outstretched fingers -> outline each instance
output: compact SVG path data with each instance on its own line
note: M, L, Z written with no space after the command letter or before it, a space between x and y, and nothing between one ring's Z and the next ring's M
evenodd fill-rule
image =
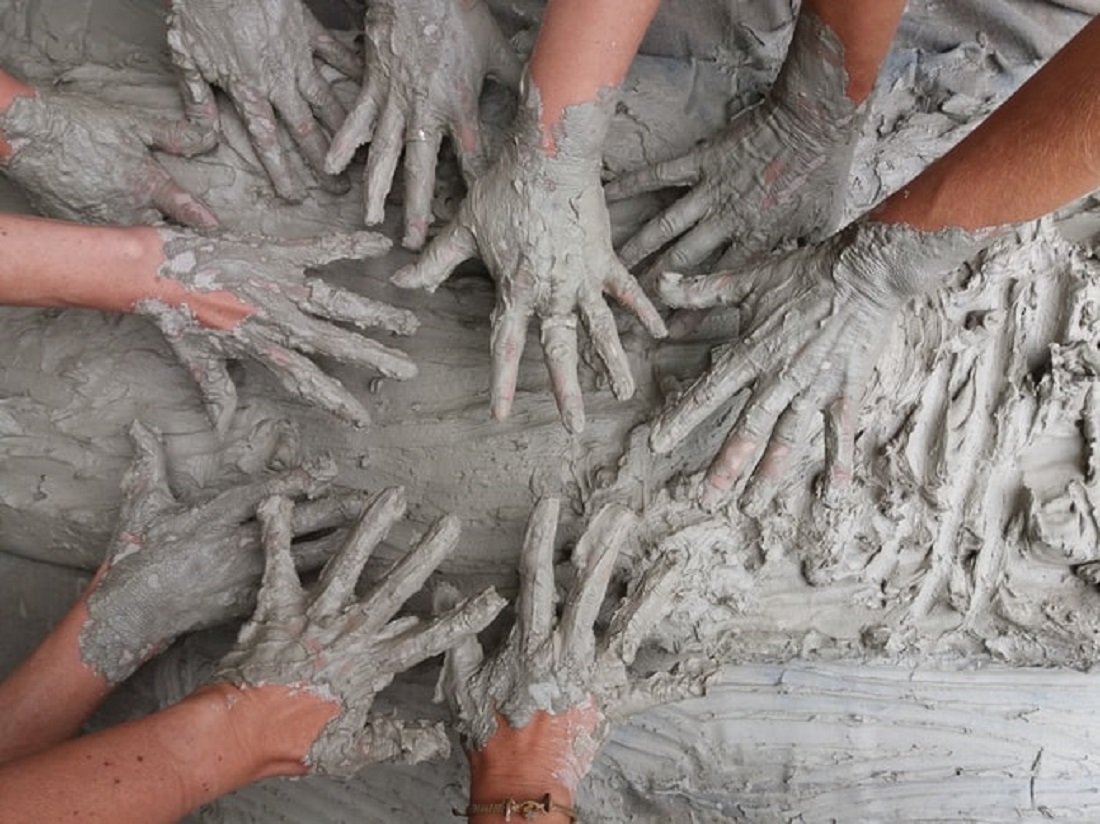
M492 318L490 347L491 352L490 407L492 417L497 420L504 420L509 416L514 400L519 368L526 342L528 323L533 311L529 297L523 297L519 300L499 301Z
M604 291L609 294L622 306L634 314L642 323L651 336L657 339L665 338L668 334L668 330L663 319L658 311L637 281L622 265L615 260L610 267L604 283Z
M638 649L653 628L671 608L672 598L680 583L681 560L673 553L666 553L650 565L632 593L621 603L612 618L601 647L601 657L609 654L629 666L633 661Z
M384 221L384 205L392 186L393 176L403 149L406 119L405 113L396 99L396 95L391 94L387 99L371 143L364 176L365 222L368 226L376 225Z
M291 166L278 138L278 124L273 106L260 91L244 83L237 82L230 85L229 93L244 123L257 156L268 175L278 195L289 202L297 203L305 199L307 192L305 185Z
M391 277L391 282L402 288L423 288L433 292L452 273L457 266L477 254L477 245L475 237L463 222L461 211L459 216L428 244L416 264L403 267Z
M678 272L670 271L661 272L658 277L658 292L663 301L672 307L679 308L699 309L722 305L736 305L743 301L755 288L756 280L752 270L744 271L734 271L730 270L694 277L686 277Z
M605 195L609 201L620 200L639 194L665 188L693 185L701 179L702 173L698 152L693 151L680 157L664 161L626 174L604 185Z
M576 320L575 315L541 317L541 341L553 391L563 423L568 431L575 434L583 431L585 424L583 397L578 377L579 358L577 349Z
M265 253L270 252L282 262L303 268L320 266L335 261L379 257L390 250L392 243L388 238L376 232L365 231L334 233L314 238L284 241L276 244L265 243L259 258L262 264Z
M404 208L405 232L401 245L412 250L419 250L424 244L432 217L432 201L436 176L436 169L442 133L438 125L423 120L419 125L413 125L406 134L405 153L405 204Z
M624 400L634 396L635 386L628 359L621 343L613 314L604 302L601 295L583 297L579 302L579 307L585 320L591 340L606 368L613 392L618 399Z
M362 76L363 64L359 55L336 38L320 23L308 8L303 5L304 20L310 45L315 55L350 79L357 80Z
M260 480L227 489L206 503L192 511L181 523L181 528L194 529L216 523L236 524L245 522L250 518L259 502L271 496L298 497L314 496L326 489L335 476L336 468L331 459L319 459Z
M381 492L363 514L343 549L324 566L314 598L307 613L311 620L332 618L341 612L354 595L355 587L366 563L375 548L385 537L391 528L404 514L406 507L404 490L398 486Z
M332 139L325 163L325 169L330 175L342 172L350 162L356 151L360 146L370 142L373 137L382 96L382 82L378 74L372 74L361 88L355 104Z
M553 628L555 595L553 556L557 526L560 510L560 500L556 498L544 498L539 500L529 519L522 547L520 561L520 590L516 605L516 619L515 623L520 650L525 657L530 657L549 640Z
M574 551L574 565L578 571L578 576L567 600L559 626L564 653L579 662L591 661L595 652L594 625L604 598L619 550L635 523L630 510L623 506L612 504L600 510L586 529Z
M401 335L411 335L419 328L419 322L414 313L331 285L321 279L311 278L306 281L309 291L308 296L303 299L291 294L292 299L300 309L322 318L351 324L361 329L378 328Z
M261 535L265 556L265 565L255 612L252 619L253 624L282 623L300 617L305 598L291 552L293 533L291 521L293 504L289 498L281 495L275 495L264 500L257 509L257 516L261 525Z
M259 363L267 368L289 394L296 396L325 410L343 420L362 427L369 426L371 421L370 414L360 401L337 380L327 375L307 357L278 343L263 341L249 352Z
M704 192L697 189L684 196L648 222L620 248L620 256L628 267L634 266L676 238L681 236L706 216L708 209L708 201Z
M427 579L445 559L451 555L457 545L461 532L461 524L458 518L448 515L435 523L414 548L392 567L370 590L363 598L362 632L372 633L385 625L414 593L420 590Z

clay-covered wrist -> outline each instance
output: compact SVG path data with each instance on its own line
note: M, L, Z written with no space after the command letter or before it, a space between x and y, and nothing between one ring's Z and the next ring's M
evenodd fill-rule
M602 164L603 151L614 105L615 89L602 89L596 100L566 106L560 119L547 125L544 120L540 90L531 77L529 71L525 71L521 79L519 97L519 107L513 127L513 144L518 152L520 161L562 169L574 169L581 173L598 175Z

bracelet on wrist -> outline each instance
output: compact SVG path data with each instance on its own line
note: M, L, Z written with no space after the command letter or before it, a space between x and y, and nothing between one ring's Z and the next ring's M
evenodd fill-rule
M572 822L579 822L577 815L573 808L553 802L550 793L546 793L541 800L533 800L519 801L511 798L507 798L500 802L490 803L470 803L464 812L456 809L452 811L455 816L469 818L475 815L501 813L506 821L510 821L514 816L527 820L532 820L539 815L558 813L565 815Z

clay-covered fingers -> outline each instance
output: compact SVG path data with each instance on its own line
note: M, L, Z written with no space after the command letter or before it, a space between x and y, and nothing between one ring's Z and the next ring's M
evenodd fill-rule
M750 516L759 517L771 502L783 480L784 473L792 457L813 430L812 416L818 411L801 396L794 399L791 404L779 417L773 429L769 440L755 471L746 484L741 501L741 509Z
M315 267L336 261L380 257L392 249L392 242L380 233L368 231L357 232L334 233L318 237L276 243L266 242L257 248L256 260L263 264L269 255L281 262L301 268Z
M634 525L634 518L628 509L620 505L611 504L601 509L591 521L574 550L573 563L577 571L577 579L566 602L559 625L562 641L563 653L575 662L587 662L593 659L595 652L595 640L594 625L604 599L618 553L625 539Z
M673 271L664 271L659 274L657 283L659 295L665 303L674 308L697 309L739 304L757 289L757 270L749 268L743 271L721 271L702 276L688 277Z
M261 538L264 549L265 564L257 600L257 606L250 625L259 626L270 622L278 624L291 621L301 616L305 600L305 593L301 585L291 552L293 534L291 522L293 503L287 496L274 495L265 499L255 511L261 526Z
M398 270L391 278L391 282L402 288L422 288L433 291L448 278L458 265L475 256L478 252L477 241L468 227L465 204L458 216L426 246L416 264L406 266Z
M336 174L344 171L359 147L370 142L374 134L378 116L384 96L383 79L378 73L371 73L361 88L355 104L332 139L325 163L325 170L330 174Z
M328 139L315 120L313 109L301 94L299 88L278 88L271 94L271 103L289 132L302 155L315 173L320 184L325 190L338 194L345 192L349 189L349 183L344 179L328 175L325 171L325 158L328 151Z
M195 44L181 29L178 13L174 10L169 13L167 39L173 64L175 66L184 103L184 113L187 120L202 131L208 133L214 142L218 140L219 112L213 89L206 80L194 54Z
M650 220L620 248L619 253L627 267L633 267L646 258L689 230L707 215L709 208L709 200L701 189L696 189L678 200L658 215Z
M428 659L444 653L468 638L473 637L492 622L507 603L492 587L487 589L427 622L422 622L391 639L372 663L381 671L402 672ZM365 625L361 631L371 631Z
M396 99L396 95L390 94L383 108L372 138L365 171L364 191L365 199L365 222L368 226L380 224L384 219L384 204L392 186L393 176L404 146L406 114Z
M682 187L692 185L698 182L702 175L700 152L696 150L676 158L671 159L627 173L605 184L604 190L608 201L621 200L635 195L670 187Z
M326 564L322 572L317 591L310 606L308 614L311 620L325 620L339 615L354 597L355 588L367 560L392 527L404 514L407 505L403 488L395 487L382 491L366 509L343 549Z
M179 185L160 164L150 157L145 165L144 184L148 190L148 200L159 211L167 217L183 225L201 229L217 228L221 223L209 207L200 199Z
M370 413L358 398L351 393L337 380L329 376L307 357L294 350L276 343L267 344L249 349L247 353L268 370L291 396L298 396L343 420L360 427L370 426L371 421Z
M474 634L469 634L447 649L433 697L435 703L447 702L455 716L461 719L473 718L484 709L484 702L474 695L473 680L484 659L484 651ZM458 589L448 582L443 582L433 591L432 608L433 615L442 615L458 607L464 599Z
M560 509L560 500L556 498L544 498L539 500L529 519L522 546L520 562L520 591L517 599L515 624L520 651L526 656L532 656L547 643L553 630L556 598L553 559L556 532Z
M583 397L578 377L579 356L577 346L576 319L574 315L544 317L540 319L541 342L554 396L564 425L572 433L581 433L585 425Z
M656 339L668 337L668 330L660 313L634 277L617 261L612 261L603 284L604 291L616 300L619 304L637 317L650 335Z
M624 599L615 612L600 645L600 657L613 656L626 666L632 664L638 649L655 626L671 609L673 597L681 581L682 559L671 553L665 553L649 566L631 593Z
M306 186L292 166L278 139L279 126L273 106L263 93L246 81L239 80L230 84L227 90L246 128L252 145L261 164L267 173L278 195L284 199L295 203L303 201L307 194Z
M136 529L139 521L146 521L175 501L168 482L167 459L159 434L139 420L133 420L128 432L134 455L132 461L123 476L121 487L123 498L119 519L120 525L127 529Z
M165 337L177 359L188 371L199 388L206 413L218 434L223 436L227 432L237 409L238 397L236 387L228 371L224 356L207 338L167 333Z
M134 117L135 133L146 146L174 155L188 157L208 151L217 144L217 134L211 129L183 120L172 118L140 118Z
M648 286L652 286L663 271L691 269L700 265L714 253L727 245L729 241L729 230L718 217L704 220L690 228L682 237L664 250L647 269L641 280ZM718 268L729 268L722 263Z
M404 336L413 334L419 327L419 321L413 312L386 304L328 284L324 280L310 278L305 281L310 293L304 299L290 295L300 309L321 318L351 324L361 329L378 328Z
M363 70L362 59L358 54L335 37L321 24L307 7L303 7L304 22L309 43L314 55L350 79L357 80L361 78Z
M373 632L386 624L412 595L421 589L424 583L443 561L453 553L461 533L461 523L457 517L446 516L435 523L413 548L385 574L383 578L373 586L363 598L362 631Z
M590 338L606 369L614 396L621 400L628 399L634 395L635 385L629 362L621 342L614 317L601 295L580 300L580 307Z
M432 221L432 206L439 150L442 139L442 126L425 120L419 122L415 121L406 134L404 176L406 192L404 209L405 229L402 245L407 249L418 250L422 248L426 239L428 228Z
M504 420L509 416L514 400L519 368L526 342L528 324L533 312L532 296L519 289L519 294L512 300L503 299L499 301L492 318L490 347L491 355L490 412L495 420Z
M832 501L851 481L854 462L854 448L857 402L855 394L849 388L849 395L838 398L825 408L824 442L825 446L825 463L820 486L820 496L827 502ZM862 392L862 384L858 387Z

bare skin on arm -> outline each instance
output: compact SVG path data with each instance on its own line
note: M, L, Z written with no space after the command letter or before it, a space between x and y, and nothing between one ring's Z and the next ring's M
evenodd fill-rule
M0 216L0 303L27 306L74 306L147 315L158 325L179 359L199 385L209 417L221 433L228 429L238 401L225 361L248 356L266 366L288 391L356 425L367 425L371 417L361 402L336 380L322 371L307 355L322 354L376 370L386 376L404 380L417 374L415 364L402 352L343 327L376 328L399 335L413 334L419 324L411 312L374 301L306 275L306 269L336 260L379 256L389 250L390 242L380 235L364 232L293 241L197 234L164 228L97 228L11 215Z
M497 284L497 302L492 321L491 413L499 420L508 417L513 404L520 360L532 316L539 320L543 350L562 420L569 431L578 432L584 428L584 408L578 376L577 320L581 318L608 374L613 392L619 399L632 396L635 385L605 294L636 314L653 337L667 334L659 314L617 258L611 246L610 225L600 181L602 151L615 95L658 3L647 2L554 0L548 7L530 65L513 134L491 169L475 181L455 220L428 245L417 264L399 271L393 279L398 286L434 290L464 261L478 255Z
M1092 21L977 130L873 212L821 243L756 266L689 279L667 272L660 281L662 297L676 307L743 306L742 337L656 419L650 442L659 453L671 450L737 393L748 390L749 400L707 473L703 500L716 503L757 471L746 492L750 500L771 495L791 452L799 446L811 416L826 412L824 496L846 483L851 474L859 403L883 336L908 301L940 287L946 274L976 254L1006 225L1038 217L1100 186L1100 141L1096 127L1100 82L1094 70L1096 49L1100 48L1100 21Z

